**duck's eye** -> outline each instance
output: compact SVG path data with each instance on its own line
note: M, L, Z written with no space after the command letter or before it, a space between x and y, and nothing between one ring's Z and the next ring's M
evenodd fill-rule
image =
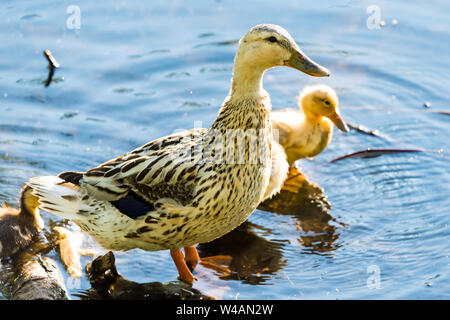
M331 105L329 101L328 100L324 100L324 103L328 106L330 106Z
M276 42L277 42L277 38L274 36L270 36L272 37L267 37L269 38L265 39L273 43Z

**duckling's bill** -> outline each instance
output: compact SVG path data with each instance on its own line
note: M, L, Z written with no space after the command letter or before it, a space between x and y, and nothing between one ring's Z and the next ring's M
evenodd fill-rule
M345 132L349 132L349 129L347 125L344 121L341 116L338 112L336 112L331 115L327 117L332 121L334 125L342 131Z

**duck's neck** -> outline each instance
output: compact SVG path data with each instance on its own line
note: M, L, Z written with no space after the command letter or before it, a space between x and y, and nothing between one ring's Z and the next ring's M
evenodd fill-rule
M270 119L271 104L269 94L262 88L262 78L266 68L250 62L238 52L234 64L232 81L229 95L224 102L217 118L211 128L230 129L234 128L249 129L259 129L266 128L271 126Z
M230 91L230 98L235 99L253 97L257 97L261 95L267 95L262 86L262 79L264 74L265 68L256 64L250 63L245 59L242 59L238 53L235 60L233 70L233 76Z

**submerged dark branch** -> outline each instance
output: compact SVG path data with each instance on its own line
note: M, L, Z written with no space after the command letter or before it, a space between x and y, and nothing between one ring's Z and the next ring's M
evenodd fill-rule
M60 65L59 64L52 55L51 51L49 50L44 50L44 52L43 53L49 63L48 70L49 68L49 72L48 77L45 83L45 87L47 87L49 86L51 82L56 68L59 68Z
M423 152L423 150L417 149L366 149L368 150L363 150L359 151L340 157L334 159L329 162L332 163L349 158L372 158L387 154L404 153L408 153Z

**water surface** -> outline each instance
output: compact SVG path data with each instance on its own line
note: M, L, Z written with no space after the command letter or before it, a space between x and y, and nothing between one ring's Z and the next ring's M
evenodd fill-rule
M146 142L182 129L191 129L198 120L204 128L212 123L229 88L233 60L238 39L257 23L274 23L285 27L309 56L332 71L331 78L312 78L288 68L269 69L264 78L265 89L270 93L274 109L295 107L297 91L308 84L325 83L335 88L340 98L341 112L346 120L380 132L384 138L368 136L353 131L347 134L336 131L330 146L313 160L300 160L297 164L310 181L317 184L324 192L316 197L327 200L331 206L280 214L257 210L246 224L236 231L241 236L219 244L201 246L201 255L228 254L233 256L231 276L221 277L205 268L198 270L196 287L228 299L449 299L450 145L449 117L434 111L450 111L449 39L448 2L416 3L409 1L283 1L162 1L76 1L81 10L80 29L67 29L67 2L38 0L34 1L3 1L0 5L0 38L3 44L0 57L0 200L15 205L21 185L32 176L53 175L65 170L84 170L131 150ZM175 280L177 275L168 251L148 252L137 250L116 254L117 269L128 279L139 282ZM334 158L369 147L374 148L420 148L427 152L383 156L369 159L349 159L330 164ZM50 49L61 66L49 88L44 88L47 72L43 49ZM374 4L379 7L384 26L378 29L368 29L366 8ZM74 282L63 272L70 295L90 287L86 277ZM94 240L87 238L85 244L102 252ZM7 266L0 266L3 277L10 272ZM44 212L46 222L58 219ZM48 255L58 260L58 253L53 251ZM0 298L7 298L7 288L0 294ZM380 283L371 282L378 274ZM82 258L83 266L91 259Z

